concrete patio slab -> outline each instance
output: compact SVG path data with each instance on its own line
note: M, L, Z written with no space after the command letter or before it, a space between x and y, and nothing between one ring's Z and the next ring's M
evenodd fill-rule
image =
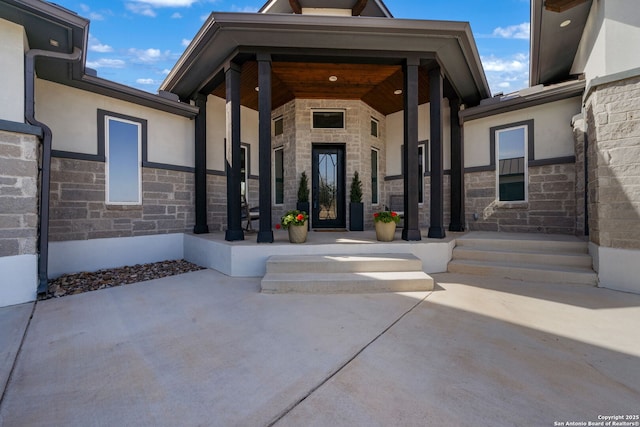
M69 426L106 425L167 426L188 425L247 426L264 425L277 418L357 354L360 350L425 297L426 293L375 295L267 295L259 293L259 279L232 279L210 269L178 276L52 300L38 303L20 358L0 410L5 426Z
M600 416L623 414L639 415L640 405L640 296L580 286L518 282L449 274L433 275L442 290L435 292L365 350L353 361L279 422L277 426L397 426L435 426L458 425L497 426L515 425L530 426L566 425L553 423L601 421Z
M28 303L0 308L0 398L4 391L12 369L26 329L33 310L33 303Z
M578 285L532 283L450 274L434 275L438 284L432 293L329 295L259 294L259 279L231 278L210 269L173 277L52 300L38 303L0 409L1 427L26 426L200 425L215 426L363 426L532 425L553 426L555 422L597 422L599 415L639 414L640 406L640 296Z

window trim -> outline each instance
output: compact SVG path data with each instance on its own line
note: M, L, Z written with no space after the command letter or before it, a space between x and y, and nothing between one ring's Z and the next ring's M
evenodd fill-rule
M376 119L372 117L371 116L370 125L372 128L374 122L376 125L376 131L374 135L372 131L371 132L371 136L375 138L379 138L379 130L380 122Z
M346 109L324 108L322 109L310 109L311 115L311 129L316 130L342 130L346 129ZM329 128L321 127L315 127L314 122L314 113L325 113L327 112L332 113L342 113L342 127Z
M515 123L511 126L502 126L494 128L492 134L494 138L492 146L494 152L493 155L493 160L495 167L496 182L495 187L496 195L495 200L500 204L512 204L527 203L529 194L528 187L528 171L529 163L531 160L532 149L529 144L530 132L530 127L527 123L519 122L520 123ZM520 200L500 200L500 175L499 142L500 140L499 133L517 129L524 129L524 182L524 198Z
M98 109L98 143L99 147L103 147L103 151L105 158L105 205L119 205L138 206L143 204L142 175L143 160L146 156L147 138L147 121L143 119ZM138 194L138 200L126 202L114 201L109 200L110 192L109 163L109 129L108 120L114 120L131 124L137 126L138 132L137 150L138 160L137 164Z
M371 195L372 199L372 206L380 206L380 149L373 147L371 147L371 153L376 152L376 173L375 175L377 180L376 193L376 197L377 201L375 203L373 200L373 194L374 196L373 189L373 167L371 173L371 186L372 190Z
M281 115L279 116L274 118L273 121L273 136L276 137L284 134L284 122L283 115ZM282 131L281 133L277 133L276 128L276 122L277 122L280 121L282 122Z
M274 206L283 206L285 201L284 188L284 146L274 147L273 152L273 202ZM282 151L282 171L283 187L282 202L280 203L277 202L277 193L276 189L277 189L276 181L277 177L276 168L276 152Z

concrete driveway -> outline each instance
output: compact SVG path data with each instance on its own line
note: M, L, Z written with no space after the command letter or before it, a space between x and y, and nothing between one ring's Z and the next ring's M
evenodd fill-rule
M258 279L229 278L210 269L178 276L36 303L31 322L32 304L0 309L0 388L9 380L0 403L0 426L440 426L459 425L488 426L552 426L570 422L596 422L609 415L640 415L640 296L584 286L537 284L447 274L433 275L439 286L431 293L343 295L260 295Z

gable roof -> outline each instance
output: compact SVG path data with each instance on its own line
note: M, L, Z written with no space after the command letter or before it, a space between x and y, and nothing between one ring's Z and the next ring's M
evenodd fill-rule
M352 9L362 0L294 0L301 8L324 8L347 9ZM366 5L359 15L361 16L382 17L393 18L393 16L382 0L365 0ZM278 13L291 14L295 12L291 6L291 0L268 0L259 11L259 13Z

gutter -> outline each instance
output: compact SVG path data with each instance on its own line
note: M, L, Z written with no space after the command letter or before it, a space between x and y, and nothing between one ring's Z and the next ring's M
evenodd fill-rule
M38 282L37 293L42 294L48 291L48 245L49 223L50 173L52 134L51 129L45 124L38 121L35 117L35 58L43 57L71 62L76 62L82 60L82 50L74 46L74 53L68 54L36 49L29 50L25 55L25 118L29 124L42 129L42 134L39 138L42 144L42 157L40 171L40 203L38 247L39 251L38 268Z

